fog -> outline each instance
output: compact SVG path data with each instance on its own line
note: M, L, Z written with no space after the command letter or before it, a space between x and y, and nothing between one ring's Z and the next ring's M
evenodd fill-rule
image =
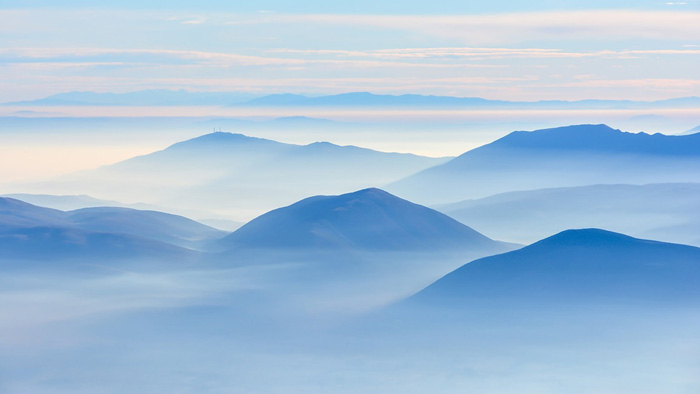
M385 274L383 285L352 285L350 280L330 282L321 297L322 278L314 278L313 291L304 288L309 272L290 266L259 265L234 268L142 273L135 272L65 273L14 272L2 276L0 302L3 326L0 331L0 391L16 393L103 393L148 392L208 393L231 392L272 393L349 393L424 392L459 393L466 391L536 393L692 392L700 383L696 374L700 347L695 328L700 321L696 310L602 305L579 307L514 306L487 302L457 311L438 308L420 312L379 308L376 300L387 299L382 292L393 293L391 298L422 286L404 273L398 281ZM405 263L385 255L384 261L398 267ZM289 292L290 285L297 290L297 296Z
M214 107L86 107L82 106L60 107L20 107L0 106L0 165L0 182L15 182L33 179L43 179L57 175L93 168L157 150L179 141L208 133L215 129L271 139L289 143L306 144L318 141L327 141L342 145L355 145L383 151L407 152L434 157L457 155L501 137L514 130L527 130L581 123L605 123L624 130L676 134L684 132L700 124L696 109L574 110L408 110L393 109ZM301 120L282 123L273 119L300 116L330 121L318 122Z
M566 291L533 300L509 291L528 278L536 291L553 270L501 280L518 269L504 270L491 282L453 286L462 290L484 289L495 297L474 296L431 304L412 303L421 293L464 265L487 255L521 247L491 241L504 249L446 248L435 239L468 233L460 223L416 205L382 191L354 190L397 179L441 160L363 152L343 162L342 149L296 152L301 147L282 146L285 155L250 149L244 136L230 146L214 141L223 154L214 158L215 149L150 163L144 158L111 168L92 171L95 167L161 149L220 127L226 130L300 145L320 140L384 150L438 156L459 154L519 129L529 130L569 123L602 123L636 132L634 116L656 113L621 111L423 111L416 113L393 111L288 110L230 109L143 109L143 118L126 117L133 109L98 108L89 117L75 108L46 108L61 113L63 118L8 118L0 126L0 142L8 155L2 158L0 193L90 194L101 201L82 196L33 196L39 201L67 204L148 203L131 207L169 209L200 219L250 219L255 215L315 194L354 192L341 203L310 212L294 210L266 226L249 226L236 237L220 233L193 244L166 238L168 254L158 252L164 245L141 241L175 232L173 220L157 226L161 234L140 222L50 222L31 226L69 226L52 228L23 227L16 202L0 213L10 226L0 237L8 246L0 260L0 393L115 393L145 392L202 393L554 393L695 393L700 385L700 344L697 299L653 299L645 289L659 277L655 270L670 263L673 276L657 294L670 294L699 277L671 266L682 258L686 268L692 268L700 249L684 247L675 258L664 250L653 256L638 245L659 245L649 241L620 246L594 237L595 253L634 253L634 259L620 259L627 271L585 276L602 280L590 286L576 270L561 269L578 287L556 280L552 289L580 291L581 299L566 298ZM671 185L652 195L635 185L602 190L589 184L610 180L643 183L651 179L667 182L697 180L698 162L615 156L604 162L591 153L580 154L586 160L565 164L578 156L564 154L545 160L535 152L532 171L521 176L505 167L523 168L517 157L493 155L494 167L484 166L448 203L502 191L583 184L595 199L577 189L554 189L560 205L548 204L541 191L520 192L517 199L456 203L450 213L499 240L534 241L573 225L603 225L672 239L695 240L692 209L696 204L686 185ZM548 257L555 263L592 266L575 236L569 244L574 254L560 257L545 249L513 263L538 264ZM692 112L664 110L660 130L677 133L700 123ZM622 291L639 288L638 299L619 301L593 291L602 282ZM433 199L451 190L420 186L416 189ZM282 115L302 115L331 120L297 119L273 120ZM367 195L382 195L388 204L368 204ZM550 221L537 215L538 203L547 205ZM672 205L652 212L650 207L662 200ZM609 215L596 204L611 205L617 216ZM25 253L9 259L11 245ZM129 233L135 243L117 242ZM632 206L630 196L646 194ZM60 182L90 174L79 182ZM457 177L444 180L455 189ZM103 243L89 244L95 233ZM492 213L479 216L487 205Z

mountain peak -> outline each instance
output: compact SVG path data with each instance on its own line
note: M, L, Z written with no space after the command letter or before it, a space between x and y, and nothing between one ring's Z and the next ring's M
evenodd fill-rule
M289 206L271 211L253 220L222 240L219 245L226 249L239 247L246 248L345 248L387 250L405 250L427 248L470 248L501 251L506 249L503 245L484 236L470 228L434 210L409 202L377 188L367 188L355 192L333 196L318 196L307 198Z
M247 144L257 144L280 145L284 145L284 144L271 140L243 135L244 134L217 131L187 140L176 143L165 149L168 150L207 146L225 146Z
M658 300L665 297L698 297L697 277L700 272L700 248L638 239L621 234L598 229L582 229L565 231L518 250L477 260L467 264L447 275L414 296L413 300L434 301L449 304L448 299L458 300L462 303L507 298L514 302L533 297L545 302L558 303L565 299L587 301L602 299L607 303L617 300Z

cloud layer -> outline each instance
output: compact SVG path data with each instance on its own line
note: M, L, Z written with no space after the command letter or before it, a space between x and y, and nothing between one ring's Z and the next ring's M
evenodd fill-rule
M693 8L672 7L667 11L615 10L456 15L394 15L246 13L193 13L164 11L77 9L0 9L2 39L0 48L0 71L7 77L0 81L0 102L27 99L68 90L125 91L152 88L184 88L194 90L245 90L264 93L291 92L324 94L353 90L370 90L380 92L446 94L520 100L527 99L633 98L642 95L651 99L700 94L696 69L700 55L700 13Z

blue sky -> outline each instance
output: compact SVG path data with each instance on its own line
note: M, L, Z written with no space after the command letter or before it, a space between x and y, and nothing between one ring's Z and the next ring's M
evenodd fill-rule
M700 56L700 1L547 1L531 2L497 1L486 2L434 1L385 2L362 0L351 2L308 1L200 2L168 1L60 1L21 1L5 0L0 7L0 102L29 99L65 91L86 90L104 92L121 92L155 88L186 89L196 91L247 91L262 94L282 92L328 94L359 90L393 94L410 93L455 95L517 100L605 98L616 99L655 99L700 95L700 79L697 72Z
M418 0L391 1L359 0L348 2L321 0L291 1L287 0L239 1L201 0L196 2L171 0L150 1L124 0L118 2L99 0L61 0L60 8L95 8L157 10L221 11L254 12L261 10L269 10L282 13L334 13L417 14L494 13L502 12L595 9L666 9L669 5L667 1L641 0L612 1L608 0L585 0L565 1L559 0L537 1L497 0L491 1L437 0L432 1ZM4 0L5 8L25 8L56 7L57 2L53 0ZM698 5L693 0L684 2L686 6Z

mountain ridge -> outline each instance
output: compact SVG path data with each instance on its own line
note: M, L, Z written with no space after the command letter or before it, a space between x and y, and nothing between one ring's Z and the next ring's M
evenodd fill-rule
M652 101L591 99L569 100L512 101L469 97L411 94L386 95L367 92L350 92L319 96L309 96L300 94L286 93L264 95L242 92L192 92L184 90L153 89L122 93L100 93L88 91L77 91L60 93L38 99L3 103L1 105L138 105L166 106L173 105L199 105L220 106L224 105L245 106L400 106L408 107L425 106L479 107L564 108L621 108L686 107L700 106L700 97L691 96Z
M286 207L279 208L262 215L216 243L223 249L248 248L298 248L335 249L406 250L432 248L449 248L472 247L503 251L509 249L504 245L492 240L447 216L431 209L406 201L377 188L369 188L358 191L334 196L315 196L304 199Z
M464 153L446 163L432 167L387 185L388 191L424 204L440 204L473 198L481 198L510 191L603 184L626 183L630 184L696 182L700 180L700 134L684 136L672 136L660 134L628 133L603 125L587 125L583 124L525 132L517 131L495 141ZM440 195L428 195L427 190L441 190Z
M100 233L120 235L159 242L185 248L191 248L211 239L223 237L226 233L184 217L156 211L142 210L119 207L100 207L84 208L71 211L64 211L37 206L16 199L0 197L0 230L7 235L15 233L28 231L33 228L56 229L66 232L85 234Z
M471 303L499 299L516 301L537 299L544 303L591 302L598 300L633 302L644 300L651 302L674 299L692 302L700 298L700 248L684 245L639 239L600 229L574 229L561 232L518 250L499 255L486 257L466 264L445 276L408 299L405 303L447 303L459 309L459 302Z

